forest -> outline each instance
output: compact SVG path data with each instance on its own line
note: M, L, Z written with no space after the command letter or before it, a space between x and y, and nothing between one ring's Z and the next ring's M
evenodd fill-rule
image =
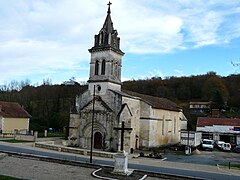
M188 109L190 101L212 101L212 108L216 108L221 110L223 116L230 117L240 117L240 75L236 74L222 77L213 72L209 72L206 74L187 77L168 77L163 79L160 77L154 77L147 79L132 80L123 82L122 89L158 97L162 97L167 98L178 104L182 108L190 123L189 128L190 130L194 130L196 121L196 117L189 115ZM13 81L0 86L0 101L18 102L20 104L30 113L32 117L30 121L30 129L39 131L50 128L60 131L62 131L64 127L68 127L70 111L74 104L75 96L87 90L87 85L85 84L81 85L77 83L69 85L53 85L50 80L44 81L43 84L35 86L31 85L28 80L19 82Z

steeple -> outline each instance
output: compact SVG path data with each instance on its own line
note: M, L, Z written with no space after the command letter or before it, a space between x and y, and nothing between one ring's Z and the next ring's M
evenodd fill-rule
M115 51L121 54L125 54L120 50L120 39L118 36L117 30L114 30L113 23L111 17L111 9L110 7L112 3L110 2L106 5L108 5L108 9L106 18L104 23L103 26L99 32L99 34L95 35L95 40L94 45L90 50L89 48L89 52L98 51L104 48L105 49L110 49Z
M88 51L91 53L90 72L90 76L88 81L89 85L89 89L92 94L95 87L101 87L101 93L104 94L108 89L117 90L121 91L121 77L122 57L124 54L120 49L120 39L118 36L117 30L114 29L113 24L111 17L111 9L110 7L112 3L109 1L107 15L103 25L101 29L97 35L95 35L95 39L94 46Z
M108 7L107 16L105 20L105 22L102 29L100 30L104 31L109 34L109 33L113 32L114 28L113 29L113 24L111 18L111 14L110 16L111 12L110 5L113 4L109 1L110 2L106 5L110 6Z

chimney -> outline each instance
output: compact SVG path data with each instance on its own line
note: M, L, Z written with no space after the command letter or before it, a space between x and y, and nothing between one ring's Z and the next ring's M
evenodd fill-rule
M220 110L218 109L212 109L212 117L220 117Z

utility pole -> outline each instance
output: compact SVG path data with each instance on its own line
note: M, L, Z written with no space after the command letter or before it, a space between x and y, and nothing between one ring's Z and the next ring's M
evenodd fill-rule
M92 163L92 158L93 144L93 129L94 119L95 105L95 86L94 84L93 97L93 106L92 119L92 123L91 138L91 143L90 158L90 163Z

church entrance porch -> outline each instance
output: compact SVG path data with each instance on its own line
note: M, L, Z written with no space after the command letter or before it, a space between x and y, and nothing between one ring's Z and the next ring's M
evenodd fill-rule
M94 149L102 149L102 134L99 132L95 132L94 137Z

